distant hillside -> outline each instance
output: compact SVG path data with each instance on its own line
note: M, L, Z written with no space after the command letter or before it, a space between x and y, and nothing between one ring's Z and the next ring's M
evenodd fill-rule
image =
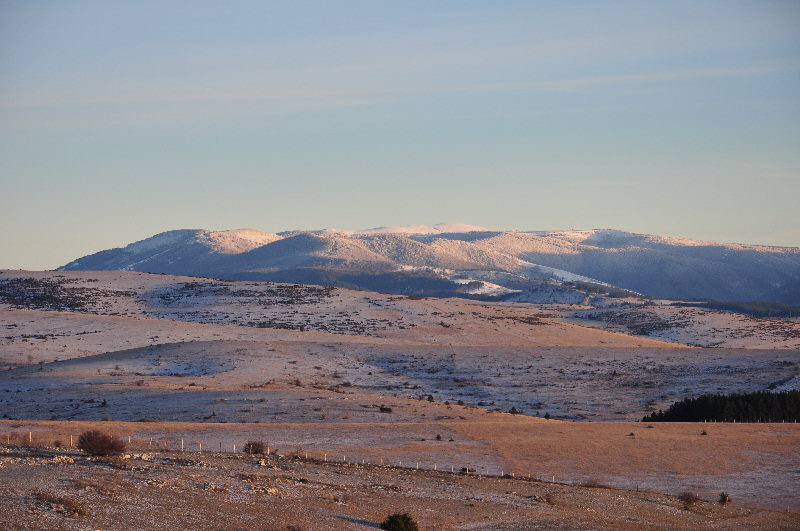
M763 301L800 305L800 248L775 247L707 242L609 230L518 232L503 232L461 224L445 224L433 226L387 227L362 231L292 231L274 235L250 229L217 232L205 230L179 230L166 232L121 248L104 251L80 258L60 268L64 270L128 270L234 279L243 278L340 285L396 293L444 296L504 297L513 300L535 302L580 302L585 294L622 289L663 299L711 299L719 301Z

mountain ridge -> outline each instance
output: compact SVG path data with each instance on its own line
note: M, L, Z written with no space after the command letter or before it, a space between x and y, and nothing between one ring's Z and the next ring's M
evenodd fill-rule
M565 291L593 292L613 287L658 298L760 301L800 304L800 248L712 242L607 229L553 231L500 231L457 223L427 226L383 227L361 231L324 230L271 233L250 229L219 231L184 229L163 232L123 247L106 250L79 258L58 269L63 270L127 270L233 279L273 280L335 285L409 294L447 296L485 296L489 292L506 295L530 292L527 302L554 302L539 299L544 283L560 291L559 300L578 300L579 293L563 299Z

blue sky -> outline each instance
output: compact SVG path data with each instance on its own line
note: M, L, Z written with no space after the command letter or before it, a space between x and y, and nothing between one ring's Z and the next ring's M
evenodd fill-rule
M0 1L0 267L53 268L90 252L121 245L173 228L256 228L271 232L300 228L366 228L375 226L461 222L501 229L613 228L704 239L800 246L800 2L720 2L390 2L360 1L226 2Z

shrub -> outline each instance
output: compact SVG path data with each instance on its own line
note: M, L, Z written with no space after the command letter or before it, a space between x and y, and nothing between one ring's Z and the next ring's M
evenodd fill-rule
M692 506L696 504L699 500L699 498L694 492L685 491L678 495L678 499L684 503L684 508L688 510Z
M724 492L724 491L719 494L718 501L719 504L724 505L731 501L728 493Z
M55 495L41 491L34 491L33 495L36 502L43 504L49 505L49 509L54 511L71 517L78 516L84 516L88 514L87 510L75 501L69 498Z
M78 441L78 448L90 455L99 456L104 456L117 455L125 451L126 445L123 441L103 432L96 430L89 430L80 435Z
M418 531L419 527L412 517L406 513L396 513L389 515L381 524L379 528L388 531Z
M252 440L247 442L243 448L243 453L254 454L262 454L265 452L266 446L264 442L255 440Z

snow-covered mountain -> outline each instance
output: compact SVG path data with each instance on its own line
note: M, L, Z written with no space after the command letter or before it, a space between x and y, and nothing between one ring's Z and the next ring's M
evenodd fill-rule
M253 229L243 229L223 231L215 231L194 229L168 231L122 247L99 252L76 260L58 269L69 270L128 270L150 272L203 275L225 264L225 257L236 256L281 239L278 235L263 232Z
M359 287L379 291L432 295L503 296L514 300L580 302L587 293L618 288L661 298L708 298L720 300L757 300L800 304L800 248L777 247L708 242L610 230L503 232L459 223L428 226L384 227L359 231L334 230L292 231L274 234L248 229L215 232L206 230L174 230L120 248L103 251L76 260L60 268L66 270L128 270L234 279L259 279Z

